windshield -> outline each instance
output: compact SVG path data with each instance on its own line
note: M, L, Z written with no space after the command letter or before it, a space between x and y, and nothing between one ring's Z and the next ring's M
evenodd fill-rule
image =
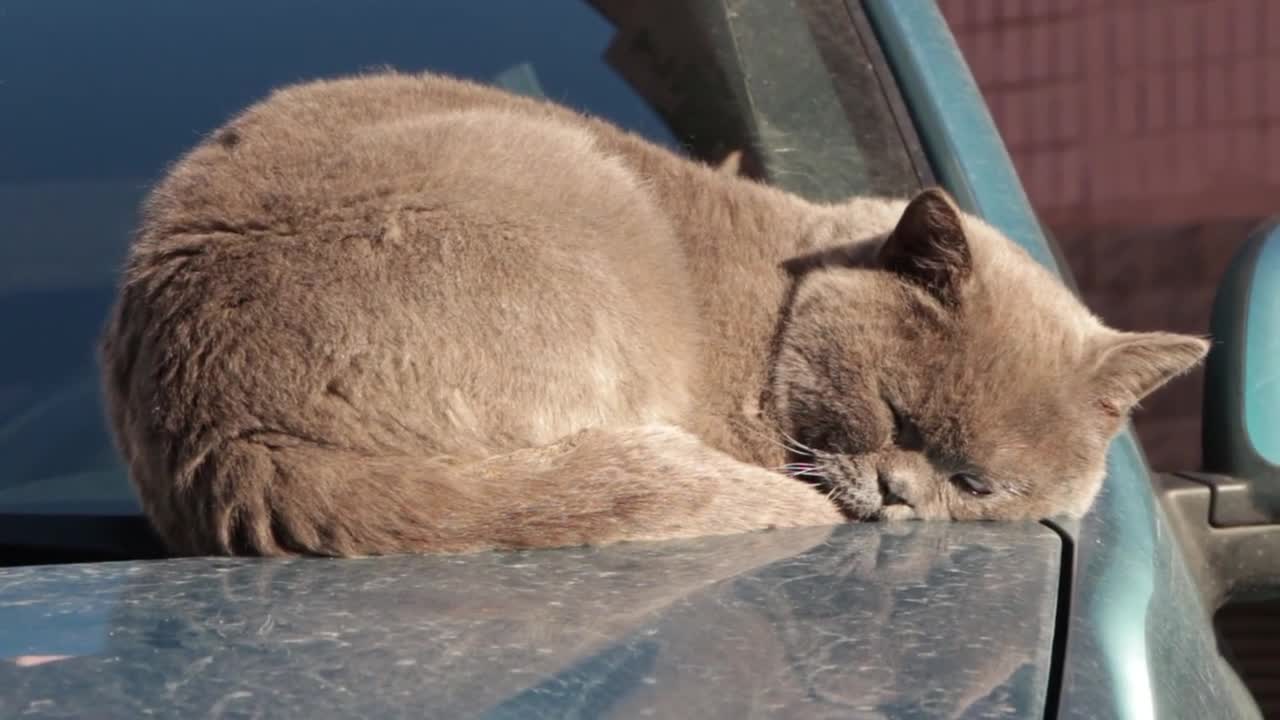
M0 360L0 513L137 514L136 500L103 421L95 348L141 199L167 166L209 131L278 85L388 66L404 71L433 70L488 82L599 114L658 143L712 163L740 149L744 171L815 199L832 199L858 192L904 193L920 185L919 172L842 2L747 3L731 12L721 2L527 2L520 0L429 2L380 0L359 5L329 0L300 5L270 0L238 4L141 0L42 0L6 4L0 39L0 212L0 336L6 338Z

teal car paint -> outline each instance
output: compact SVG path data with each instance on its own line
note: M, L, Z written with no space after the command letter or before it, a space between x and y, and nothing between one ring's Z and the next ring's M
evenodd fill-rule
M447 556L406 556L347 561L210 558L15 568L0 573L0 623L17 630L28 655L52 655L41 630L106 632L99 652L32 667L0 666L0 716L115 717L401 717L558 719L616 717L740 718L749 716L926 718L965 709L975 717L1043 717L1061 543L1050 529L1035 524L915 523L891 533L869 524L599 548ZM992 678L976 671L1008 661L1015 671ZM980 616L983 642L956 627L971 627Z

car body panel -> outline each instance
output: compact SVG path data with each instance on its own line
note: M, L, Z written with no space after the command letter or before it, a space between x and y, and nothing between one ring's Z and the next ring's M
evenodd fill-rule
M340 560L188 559L12 568L0 572L0 653L27 658L78 656L28 667L0 666L0 716L12 717L33 708L46 715L120 717L255 714L260 716L437 717L841 717L854 716L933 717L963 710L970 717L1031 717L1043 714L1061 549L1057 534L1039 524L907 523L766 531L731 537L552 551Z

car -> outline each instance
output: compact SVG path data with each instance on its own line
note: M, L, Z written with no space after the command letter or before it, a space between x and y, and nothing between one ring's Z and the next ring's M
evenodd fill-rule
M94 351L141 198L170 162L232 114L281 84L387 66L473 78L589 111L680 152L821 201L865 193L902 195L937 184L1071 283L1069 271L1030 203L972 77L936 5L925 0L752 0L675 0L533 3L499 0L416 3L397 0L244 3L46 0L7 5L0 23L0 138L0 327L8 340L0 371L0 717L36 717L785 717L1252 718L1260 709L1219 646L1211 614L1231 599L1266 597L1280 586L1277 417L1280 231L1264 225L1239 258L1218 297L1205 412L1207 472L1156 475L1130 429L1111 446L1104 488L1088 514L1076 521L862 523L677 541L552 550L352 559L169 557L149 528L104 425Z

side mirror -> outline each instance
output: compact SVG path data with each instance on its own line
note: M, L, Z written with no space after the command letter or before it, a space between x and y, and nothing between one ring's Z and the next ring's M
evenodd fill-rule
M1277 521L1280 514L1280 219L1274 219L1257 230L1237 254L1220 284L1214 304L1210 330L1215 343L1207 360L1202 437L1205 471L1241 479L1248 488L1237 502L1231 503L1217 519L1225 524L1246 524Z
M1207 360L1202 434L1204 470L1156 477L1156 492L1165 508L1170 525L1182 545L1205 602L1211 612L1229 600L1260 599L1280 595L1280 215L1259 227L1239 250L1219 285L1211 318L1212 347Z

